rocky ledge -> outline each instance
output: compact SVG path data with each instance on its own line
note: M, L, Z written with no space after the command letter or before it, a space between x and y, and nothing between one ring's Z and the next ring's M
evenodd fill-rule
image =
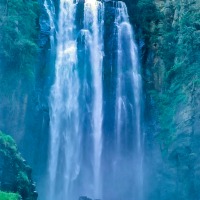
M8 192L17 193L21 196L23 200L36 200L38 195L35 189L35 185L31 177L32 170L31 169L26 163L26 162L22 157L20 153L18 152L17 147L13 139L9 136L5 134L0 131L0 190Z

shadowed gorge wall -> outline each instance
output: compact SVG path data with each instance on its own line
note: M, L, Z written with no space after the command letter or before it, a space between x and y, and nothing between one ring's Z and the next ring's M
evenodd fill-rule
M15 139L19 142L23 138L24 134L24 127L27 104L29 100L30 92L34 85L34 68L37 61L37 36L38 28L36 24L38 15L38 6L37 1L13 1L1 1L0 6L1 15L0 16L0 40L1 44L0 49L0 84L1 88L0 95L1 96L0 113L1 119L0 124L1 128L10 133L15 132L19 135L15 135Z
M197 127L199 126L199 80L200 76L199 65L200 45L199 24L199 18L200 14L198 1L154 1L156 2L147 3L145 7L154 10L151 17L146 18L143 11L142 23L144 36L146 39L146 45L143 56L143 66L144 80L146 95L146 109L151 112L146 113L147 124L146 129L146 157L147 167L152 166L146 171L151 177L147 177L146 187L150 190L147 198L162 199L168 199L172 198L183 199L199 199L199 195L198 191L199 187L199 158L198 156L199 152L198 145L199 131Z
M47 59L48 53L49 28L46 28L45 37L42 37L42 31L44 27L41 31L41 36L39 37L40 28L39 24L43 23L39 21L39 17L42 13L46 16L42 9L39 9L38 1L30 0L25 1L19 0L14 0L6 1L0 1L0 84L0 130L5 132L11 134L17 143L20 150L27 161L33 168L34 179L37 180L37 175L41 176L45 173L41 171L44 169L46 155L45 152L48 152L47 142L48 134L48 107L47 103L48 93L48 84L49 76ZM42 52L42 47L41 43L45 46L46 50ZM46 27L48 27L48 22L46 22Z

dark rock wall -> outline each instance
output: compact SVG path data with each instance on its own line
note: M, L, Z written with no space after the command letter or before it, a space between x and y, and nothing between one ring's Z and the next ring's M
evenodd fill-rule
M199 11L200 5L198 1L192 0L175 1L169 0L162 1L156 0L157 1L140 0L137 4L137 17L135 18L139 26L143 30L138 32L138 37L144 39L145 43L142 50L143 78L143 82L145 94L145 109L146 129L145 133L146 137L145 142L145 192L147 199L173 199L196 200L200 198L198 193L199 187L199 167L200 161L198 157L199 151L198 147L199 130L196 128L200 125L199 116L199 86L200 72L198 67L200 62L199 57L200 53L199 28L198 28L200 12Z
M1 130L12 135L18 145L20 151L25 158L33 170L34 179L37 183L37 187L39 188L45 178L48 158L49 124L48 102L50 86L53 78L53 63L52 61L54 57L50 49L50 22L42 1L38 2L33 0L34 1L11 0L13 1L0 1L0 43L2 44L0 50L0 97L0 130ZM21 51L20 43L25 46L24 41L27 41L28 44L37 46L35 52L32 51L32 47L27 46L24 51L19 55L16 54ZM8 48L11 41L16 49ZM25 14L26 18L22 19ZM4 52L5 52L9 55L7 56ZM10 30L14 32L9 32Z

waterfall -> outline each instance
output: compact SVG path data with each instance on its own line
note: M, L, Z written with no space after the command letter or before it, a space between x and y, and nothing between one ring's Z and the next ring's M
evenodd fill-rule
M103 3L96 0L84 0L86 2L70 0L60 0L58 23L57 38L51 38L52 47L56 46L55 73L55 80L51 90L49 101L50 105L50 143L49 166L48 173L49 175L47 200L76 200L81 196L87 196L94 199L111 200L118 200L122 199L131 200L135 199L142 200L142 146L141 113L141 81L138 57L137 46L134 40L134 33L130 24L127 9L125 3L121 2L107 2ZM50 5L52 1L49 3L45 0L44 5L49 16L51 29L55 28L53 19L54 11Z
M44 7L49 18L50 32L50 39L51 49L54 49L55 45L55 38L54 33L55 35L54 31L55 33L55 25L54 21L55 15L55 8L53 3L52 0L49 0L49 3L48 0L44 0Z
M131 134L128 129L132 126L127 127L127 121L131 120L135 136L134 140L132 140L132 158L131 158L133 166L130 166L130 170L135 169L134 177L136 182L135 189L137 188L137 195L135 195L138 199L142 199L142 191L140 191L142 187L142 145L141 122L141 79L139 66L138 55L137 47L133 38L133 30L129 21L127 8L124 2L116 2L116 10L115 23L117 27L118 37L118 50L117 57L118 55L117 67L118 71L117 80L117 93L116 98L117 104L116 108L117 112L116 122L117 132L117 146L119 157L123 157L127 156L120 153L124 150L119 148L125 148L122 143L123 139L125 133ZM125 136L127 141L133 139L129 136ZM130 89L132 91L127 91ZM134 146L136 146L135 151Z
M94 93L93 116L93 127L94 149L94 161L93 165L94 177L94 195L96 198L100 198L100 188L101 183L100 178L101 180L100 173L101 154L102 142L102 75L103 53L103 23L104 9L102 3L96 1L86 0L84 10L84 28L90 31L90 38L89 42L91 55L91 62L93 73L94 83Z
M78 173L80 165L79 162L79 154L78 149L80 145L79 117L79 106L78 102L79 86L80 88L77 70L77 49L76 40L74 35L75 27L75 14L76 8L72 0L60 0L60 10L58 26L57 50L57 54L55 70L55 82L52 88L51 93L50 106L51 104L50 121L50 129L51 133L49 174L50 174L50 199L55 199L60 200L69 195L71 180L75 179Z

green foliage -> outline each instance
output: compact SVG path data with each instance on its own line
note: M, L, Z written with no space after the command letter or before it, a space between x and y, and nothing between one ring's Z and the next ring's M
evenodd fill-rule
M186 6L183 2L179 1L175 4L169 1L170 3L165 5L160 12L159 16L161 16L157 28L152 30L154 32L151 37L150 41L156 43L158 47L155 52L155 56L163 61L163 66L159 66L159 68L165 67L162 83L160 86L159 90L155 90L151 95L158 106L159 115L158 116L158 121L160 125L160 138L169 141L167 138L171 138L171 142L168 147L172 144L175 139L176 126L176 116L180 112L179 105L186 105L191 97L191 92L194 88L198 88L200 80L199 56L200 50L199 46L200 44L196 37L198 31L195 25L199 23L200 12L195 2ZM179 18L176 18L175 12L179 12ZM154 18L151 23L155 22ZM154 73L161 73L158 71ZM140 2L146 2L146 0Z
M18 186L17 191L21 194L23 195L21 196L28 196L29 192L30 192L29 189L29 183L30 181L26 174L24 172L20 171L17 176L17 188Z
M0 15L0 41L1 45L0 48L0 59L4 64L3 70L10 73L18 73L20 77L25 78L30 81L34 76L34 67L35 59L38 49L37 44L38 30L37 26L38 10L38 4L36 0L10 0L6 1L2 1L0 5L2 11Z
M26 164L20 153L18 152L17 147L14 141L10 136L5 134L0 131L0 155L1 157L4 161L3 174L7 176L8 176L10 172L12 175L12 183L4 188L5 191L9 191L13 192L18 193L21 195L24 200L35 200L36 198L36 193L33 191L35 190L31 177L31 171L30 167ZM5 183L0 183L3 184Z
M20 200L21 198L19 194L13 193L9 193L0 191L0 200Z
M175 1L169 0L167 1L151 1L156 7L159 19L146 17L151 21L145 20L146 25L144 29L145 35L148 39L148 49L154 54L153 61L154 66L147 66L152 73L152 79L147 86L150 99L154 102L154 114L156 123L155 134L153 132L155 144L159 145L161 156L161 162L155 166L155 173L152 179L155 179L154 184L155 191L152 192L149 199L170 199L177 198L183 200L195 200L200 198L199 191L200 181L195 177L200 175L199 165L200 167L200 160L197 155L199 155L200 151L197 147L199 139L199 129L197 124L199 124L199 106L200 70L200 5L197 0L190 1L182 0ZM150 4L142 5L143 9ZM155 160L159 160L156 156ZM140 2L147 2L147 0L143 1Z
M135 16L135 20L132 20L136 23L140 23L138 25L140 26L143 32L143 34L139 36L142 37L144 37L144 39L148 39L152 33L151 30L151 22L153 22L157 23L160 17L160 14L157 9L153 1L151 0L139 0L137 4L136 5L135 11L136 15Z
M3 134L0 130L0 153L4 154L4 156L11 158L10 156L13 156L11 155L16 154L17 150L16 144L15 143L11 136Z
M146 25L151 21L157 20L158 14L156 7L153 1L149 0L140 0L137 5L138 13L142 15L137 17L140 17L141 21L139 21L145 24L143 25Z

